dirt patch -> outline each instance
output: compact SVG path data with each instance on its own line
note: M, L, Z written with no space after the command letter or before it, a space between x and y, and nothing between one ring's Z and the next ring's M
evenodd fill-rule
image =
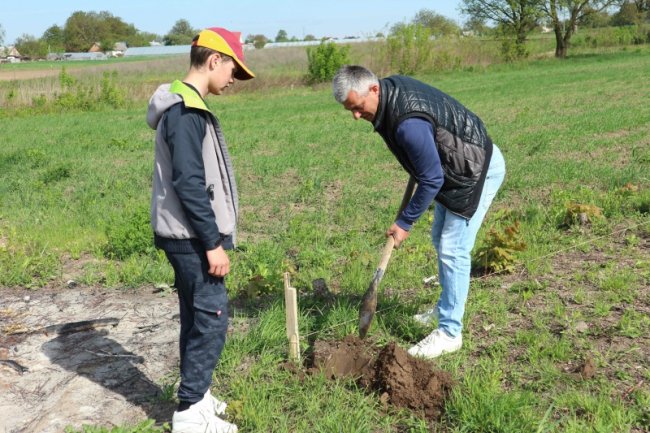
M169 421L174 409L174 403L161 399L162 384L174 379L165 379L165 374L175 372L178 361L178 331L177 300L173 293L162 296L146 289L130 293L77 288L31 291L3 289L0 298L0 424L1 432L62 432L67 424L79 429L84 423L109 427L137 423L148 417L162 422Z
M41 69L39 70L22 70L0 71L0 81L14 81L34 79L38 78L53 77L57 76L60 72L60 69Z
M350 378L354 379L369 392L377 392L382 400L397 407L408 409L430 420L438 420L443 412L445 401L454 385L449 373L436 369L431 362L411 356L393 341L379 350L368 340L362 340L355 336L348 336L342 341L315 341L310 371L323 371L330 379Z

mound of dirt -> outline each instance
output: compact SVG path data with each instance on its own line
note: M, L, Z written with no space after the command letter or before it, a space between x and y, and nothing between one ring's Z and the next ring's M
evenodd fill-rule
M449 373L434 368L431 362L411 356L393 341L380 349L373 346L372 342L351 335L342 340L327 341L318 339L314 344L314 350L309 372L323 371L330 379L352 378L370 392L376 392L381 395L383 400L395 406L408 409L430 420L439 420L444 408L444 403L454 384Z

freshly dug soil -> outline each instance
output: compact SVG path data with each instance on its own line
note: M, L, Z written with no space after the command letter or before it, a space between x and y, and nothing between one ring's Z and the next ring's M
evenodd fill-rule
M392 405L408 409L430 420L438 420L443 412L445 400L453 387L453 381L448 373L438 369L429 361L413 357L393 341L380 349L374 347L370 341L350 335L342 341L336 340L332 341L318 340L314 343L314 350L309 372L323 371L330 379L350 378L355 379L359 384L370 392L375 392Z

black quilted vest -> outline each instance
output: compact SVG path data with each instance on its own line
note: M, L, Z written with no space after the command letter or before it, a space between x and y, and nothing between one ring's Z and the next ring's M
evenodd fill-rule
M404 149L397 145L395 136L398 125L405 119L412 117L421 117L432 123L436 143L444 174L444 184L435 199L452 212L469 219L477 209L492 153L492 142L482 121L474 114L453 98L439 90L412 78L396 75L380 80L379 108L372 126L382 136L388 147L408 173L415 176L414 169Z

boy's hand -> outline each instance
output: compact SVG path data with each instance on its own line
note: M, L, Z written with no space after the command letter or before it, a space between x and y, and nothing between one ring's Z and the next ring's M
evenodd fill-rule
M213 276L218 277L223 277L230 272L230 265L229 258L222 246L220 246L215 249L206 251L206 254L209 266L208 273Z
M409 232L404 230L394 223L386 232L386 236L393 236L395 243L395 248L398 248L405 239L409 236Z

